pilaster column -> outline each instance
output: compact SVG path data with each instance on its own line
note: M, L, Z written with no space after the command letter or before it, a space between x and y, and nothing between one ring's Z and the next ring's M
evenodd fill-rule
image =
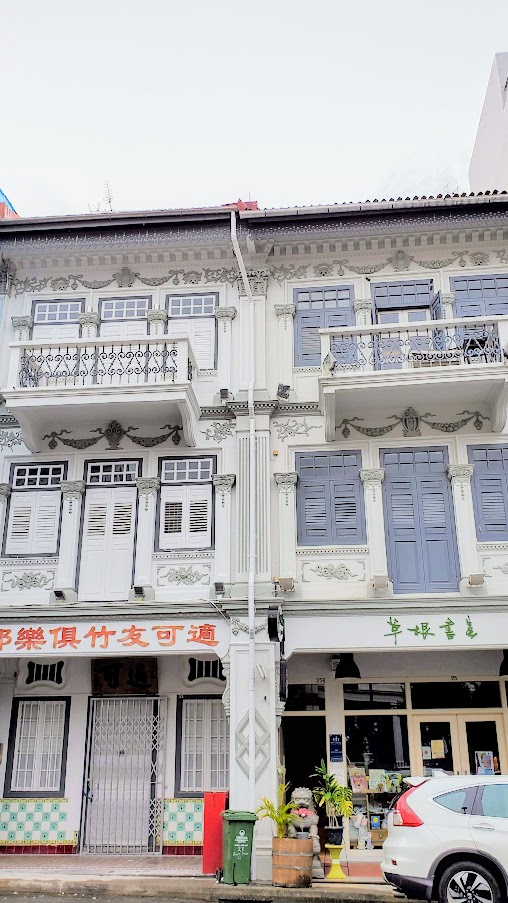
M215 504L215 579L231 585L231 503L232 489L236 480L236 474L213 474L212 480L216 495Z
M145 586L151 584L152 554L154 547L156 504L161 482L160 477L139 477L136 481L138 493L138 517L134 580L135 584Z
M296 310L296 304L283 304L279 305L275 305L275 313L278 320L279 368L279 382L285 385L292 386L293 355L294 345L294 324L293 322Z
M217 364L218 372L218 389L225 388L233 392L237 387L232 385L232 322L235 318L237 314L237 309L233 306L227 307L218 307L214 310L217 323L218 353L218 360Z
M442 305L443 319L452 319L454 315L454 310L455 292L448 292L446 293L441 293L441 301Z
M278 738L276 706L278 699L276 656L278 644L268 642L260 621L256 626L256 676L255 687L256 707L255 730L256 738L255 807L259 806L263 795L275 801L277 784L277 760ZM228 695L230 727L230 808L242 810L250 810L249 777L249 707L248 626L241 622L236 636L232 634L229 652L229 690ZM254 846L254 876L259 880L270 880L271 864L272 826L267 818L256 823Z
M15 341L28 341L30 337L30 331L32 330L34 323L33 317L29 315L24 316L12 316L11 319L12 324L15 330Z
M383 510L382 488L385 472L381 467L376 469L360 469L360 477L364 485L365 495L365 504L367 527L367 532L373 575L388 576L388 571Z
M100 319L99 313L95 311L87 311L78 315L78 319L81 329L82 338L88 340L96 338L97 336Z
M474 510L471 486L471 480L475 465L447 465L447 476L451 481L454 503L461 578L467 582L470 574L479 572L479 565Z
M360 328L366 326L370 326L373 321L372 317L373 309L373 303L371 299L355 299L353 303L356 319L356 326Z
M298 475L295 471L287 473L275 473L274 476L279 492L279 576L296 578L296 487Z
M164 335L165 325L168 320L168 314L167 310L160 308L147 310L147 318L149 329L149 336L160 336Z
M11 488L10 484L6 483L0 483L0 537L3 537L4 533L4 527L6 515L7 506L7 502L11 492Z
M79 480L77 481L62 481L61 485L62 495L62 515L60 535L59 558L54 586L58 589L76 589L76 568L79 538L79 532L82 498L85 491L85 481Z

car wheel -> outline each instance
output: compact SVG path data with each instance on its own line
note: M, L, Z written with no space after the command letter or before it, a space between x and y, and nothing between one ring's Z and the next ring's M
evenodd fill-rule
M487 868L480 864L470 861L456 862L447 868L439 881L438 894L439 903L501 903L501 892L498 881Z

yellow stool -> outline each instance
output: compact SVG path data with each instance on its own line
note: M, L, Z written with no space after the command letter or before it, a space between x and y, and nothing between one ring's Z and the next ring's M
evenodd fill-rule
M325 848L329 850L331 859L331 868L327 875L325 880L330 881L346 880L346 876L341 868L340 859L340 855L345 845L325 844Z

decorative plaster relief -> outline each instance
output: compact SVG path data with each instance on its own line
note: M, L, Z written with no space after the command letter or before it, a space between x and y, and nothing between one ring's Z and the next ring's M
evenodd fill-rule
M55 574L55 570L46 569L43 571L22 571L14 569L9 571L3 571L0 587L0 592L9 592L13 590L25 591L37 589L52 589L54 584Z
M158 477L138 477L136 480L136 484L139 497L144 497L145 501L145 510L148 510L149 497L152 495L156 497L160 489L161 479Z
M81 480L76 481L61 481L61 488L63 499L69 502L69 511L72 511L73 500L79 500L85 491L85 482Z
M364 559L353 559L350 561L340 561L336 563L326 563L318 564L313 561L306 561L302 562L302 583L329 583L335 581L349 581L364 582L366 579L366 563Z
M231 631L234 636L237 636L240 632L249 633L249 625L238 618L233 617L230 619L231 627ZM260 623L256 626L254 631L256 635L260 633L267 628L268 624L267 618Z
M260 778L268 766L270 759L270 731L266 723L257 710L255 718L256 773L255 771L256 782ZM235 735L235 758L239 767L244 774L248 777L249 743L249 713L247 712L238 725Z
M464 411L456 415L461 420L449 422L443 422L428 420L435 415L428 413L421 415L410 406L402 415L390 415L387 420L393 421L387 425L376 427L366 427L359 424L364 418L355 417L350 419L345 419L338 425L337 429L341 430L342 436L347 439L351 433L350 427L362 434L374 438L379 437L394 430L400 423L403 427L402 431L403 437L413 437L421 435L420 426L422 422L434 430L447 433L455 432L473 421L473 426L479 431L483 429L484 421L491 419L478 411Z
M11 493L11 488L10 484L6 483L0 483L0 501L6 501Z
M232 435L235 428L233 421L229 420L223 422L217 421L213 421L210 427L200 433L205 436L207 441L211 440L219 443Z
M319 426L315 425L308 425L305 419L299 421L294 418L283 421L273 421L273 425L277 432L277 438L283 442L286 438L303 435L308 436L311 429L319 429Z
M107 440L109 449L117 451L121 448L119 444L124 437L128 437L133 443L146 448L152 448L171 438L174 445L178 445L181 440L180 433L184 427L168 425L161 427L169 432L155 437L140 437L131 434L139 427L128 426L126 430L116 421L111 421L105 430L99 427L90 431L99 435L95 437L89 437L85 439L72 439L64 438L64 434L71 435L71 431L63 429L59 432L54 431L43 436L43 440L49 439L48 447L55 450L58 441L67 446L82 450L93 446L103 438Z
M0 449L5 449L12 450L14 446L21 445L23 444L22 435L20 430L0 430Z
M205 563L196 563L187 565L173 566L162 565L157 567L157 574L156 581L158 587L168 587L173 584L189 586L210 584L211 564Z

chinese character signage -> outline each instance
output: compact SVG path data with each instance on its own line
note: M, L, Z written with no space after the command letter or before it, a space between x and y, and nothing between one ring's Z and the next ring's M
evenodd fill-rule
M398 645L400 641L400 637L404 635L404 630L413 634L415 638L420 638L423 644L429 637L444 636L449 643L459 637L467 638L469 640L474 640L478 635L473 626L473 622L471 616L457 615L455 621L448 617L445 622L440 624L436 622L437 626L435 631L434 629L435 625L433 621L432 628L429 621L421 621L417 622L412 626L402 627L400 621L395 617L389 617L386 622L389 631L383 635L389 637L394 641L394 645ZM436 630L443 632L442 634L436 633Z
M56 652L63 655L122 655L126 653L141 653L215 651L220 657L226 653L229 643L229 626L225 620L219 621L196 620L191 622L180 621L162 617L155 621L147 621L143 619L133 621L109 621L101 618L93 623L87 622L21 622L13 624L0 623L0 656L16 657L28 655L32 658L38 655L52 655Z

